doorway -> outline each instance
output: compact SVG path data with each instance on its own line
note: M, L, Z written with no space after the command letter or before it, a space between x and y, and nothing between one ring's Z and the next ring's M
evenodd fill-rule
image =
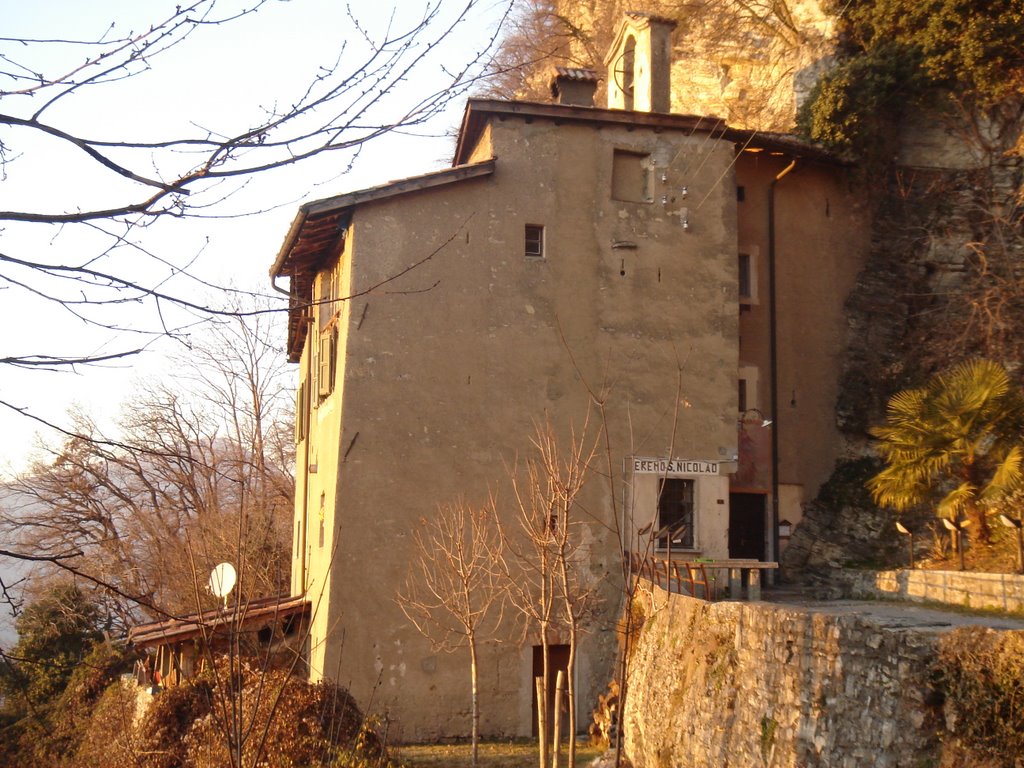
M728 548L730 558L755 559L764 562L766 553L765 543L767 495L752 493L730 493Z
M557 673L560 669L568 675L569 645L549 645L549 672L547 684L547 703L548 717L546 738L550 738L553 733L553 717L556 692L555 688L556 684ZM543 676L543 647L537 644L533 649L533 654L531 686L535 685L536 678ZM532 717L532 724L531 733L535 739L538 735L538 709L535 688L531 687ZM567 711L567 701L563 700L561 704L563 713L563 730Z

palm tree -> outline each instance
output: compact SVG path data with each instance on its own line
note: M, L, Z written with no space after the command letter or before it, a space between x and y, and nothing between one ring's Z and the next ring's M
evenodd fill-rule
M1002 365L989 360L977 359L964 362L931 378L923 388L903 390L889 400L886 424L870 431L880 441L879 450L888 465L867 484L877 504L902 511L927 501L937 500L938 515L957 520L963 512L977 527L979 539L986 543L991 539L985 507L1022 484L1022 439L1024 435L1024 398Z

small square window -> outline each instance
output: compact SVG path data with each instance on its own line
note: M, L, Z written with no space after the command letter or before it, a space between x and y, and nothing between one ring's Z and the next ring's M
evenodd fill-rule
M544 227L540 225L527 224L525 228L525 256L531 258L544 258Z
M630 202L645 203L652 201L652 178L653 170L650 155L624 150L615 149L613 153L612 180L612 199Z

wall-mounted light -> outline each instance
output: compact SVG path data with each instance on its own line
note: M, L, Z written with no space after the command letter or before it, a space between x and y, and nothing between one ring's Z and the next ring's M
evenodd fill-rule
M771 426L774 421L770 418L766 417L760 409L755 408L751 408L743 411L740 415L737 423L741 426L747 423L753 423L747 421L747 414L753 414L757 416L761 422L759 426L765 428Z
M896 528L899 533L909 537L909 561L911 570L915 569L914 556L913 533L901 523L897 521L896 524Z
M963 537L964 530L969 526L970 522L966 520L953 521L948 518L942 518L943 526L950 531L954 547L959 551L959 568L961 571L965 570L964 558Z
M1004 514L999 514L998 518L1003 525L1008 528L1016 529L1017 539L1017 569L1018 573L1024 574L1024 521L1018 518L1012 518Z

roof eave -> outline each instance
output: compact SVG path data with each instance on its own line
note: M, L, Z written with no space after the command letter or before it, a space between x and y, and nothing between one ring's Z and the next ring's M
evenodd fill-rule
M751 146L781 151L793 156L841 165L849 165L848 161L819 146L804 141L795 136L772 134L729 127L722 118L674 113L656 113L537 102L473 98L467 102L453 164L464 163L488 121L495 118L518 117L525 119L549 119L558 122L570 122L650 128L654 130L683 130L693 133L705 133L743 148Z

